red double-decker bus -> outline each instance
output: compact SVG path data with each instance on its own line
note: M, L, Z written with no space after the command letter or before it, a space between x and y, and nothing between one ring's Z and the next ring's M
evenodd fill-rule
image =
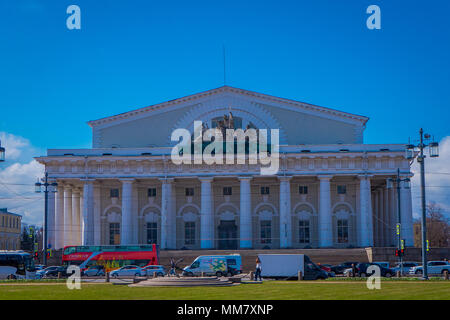
M159 246L152 244L150 245L116 245L94 246L68 246L64 247L62 259L63 265L79 265L82 270L97 265L101 265L105 268L106 272L119 268L126 265L136 265L142 267L148 265L158 265L159 250Z

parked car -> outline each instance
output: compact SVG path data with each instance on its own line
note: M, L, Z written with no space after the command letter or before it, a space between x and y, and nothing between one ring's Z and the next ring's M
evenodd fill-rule
M51 266L47 267L43 269L37 270L36 273L36 278L38 279L42 278L47 271L55 270L59 267L57 266Z
M318 264L318 267L327 273L329 277L334 277L335 275L335 273L331 270L332 266L327 264Z
M331 267L331 271L335 273L336 274L343 274L345 270L351 268L353 263L355 266L360 262L356 262L352 261L354 262L345 262L338 265L334 266Z
M105 271L104 266L100 265L96 265L88 268L87 270L83 271L82 275L87 276L103 276L105 275Z
M447 261L429 261L427 264L428 274L435 274L435 275L444 273L444 271L448 271L450 274L450 263ZM409 272L410 274L414 274L419 275L423 274L423 266L415 266L417 267L412 267Z
M122 277L134 277L141 276L145 275L141 267L134 265L128 265L115 270L114 270L110 272L110 276L115 278Z
M160 265L150 265L143 268L142 267L143 275L149 276L153 276L156 273L157 276L161 277L166 275L166 272L164 267Z
M356 271L358 276L363 277L369 276L373 273L370 273L366 270L371 266L378 266L380 269L380 276L385 277L391 277L396 274L395 273L392 269L381 266L377 263L358 263L356 266ZM353 270L350 268L345 270L344 275L346 275Z
M37 271L42 270L46 268L46 266L42 264L39 264L35 265L35 270Z
M390 268L390 266L389 262L373 262L373 263L381 266L385 268Z
M408 274L413 267L419 266L420 265L416 262L403 262L402 267L401 269L400 263L397 263L394 268L391 269L395 272L396 275L397 271L401 271L404 274Z
M57 277L60 272L62 277L67 277L67 267L65 266L57 266L55 267L45 271L42 276L42 278L55 277Z

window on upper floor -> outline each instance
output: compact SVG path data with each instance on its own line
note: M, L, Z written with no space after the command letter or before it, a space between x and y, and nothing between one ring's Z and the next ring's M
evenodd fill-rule
M110 189L110 198L119 198L119 189Z
M346 194L346 185L338 185L337 188L337 193L340 194Z
M226 196L231 196L232 194L232 187L224 187L223 190L223 195Z
M156 197L156 188L148 188L148 197Z
M308 187L306 186L299 186L299 194L308 194Z
M261 187L261 195L269 195L270 193L270 188L268 187Z
M194 196L194 188L186 188L185 191L186 196Z

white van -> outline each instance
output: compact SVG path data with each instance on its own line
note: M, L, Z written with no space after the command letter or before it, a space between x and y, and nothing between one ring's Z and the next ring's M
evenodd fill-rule
M241 256L238 254L234 254L230 255L221 255L201 256L197 257L194 261L190 266L186 266L183 270L183 275L190 276L198 276L202 274L202 273L207 276L210 275L222 276L233 275L238 274L242 272L242 267Z

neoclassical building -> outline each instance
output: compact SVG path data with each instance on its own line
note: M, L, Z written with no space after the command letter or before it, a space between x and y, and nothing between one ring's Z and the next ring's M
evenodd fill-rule
M97 120L88 122L93 132L92 149L49 149L46 156L36 158L45 168L51 178L58 183L58 193L51 194L49 209L49 241L54 249L69 245L140 244L157 243L163 249L181 249L298 248L390 246L396 245L397 199L396 188L387 188L388 179L396 177L398 168L402 177L411 177L410 164L406 157L404 144L363 144L363 136L368 117L226 86ZM235 128L279 129L279 171L272 175L261 175L261 164L175 164L171 158L172 148L178 143L170 138L175 129L184 128L193 133L195 121L202 121L209 128L215 128L222 118L231 112ZM402 234L407 246L413 246L412 207L410 188L400 185Z
M0 250L20 250L21 232L21 222L22 216L11 212L8 212L7 208L0 208Z

